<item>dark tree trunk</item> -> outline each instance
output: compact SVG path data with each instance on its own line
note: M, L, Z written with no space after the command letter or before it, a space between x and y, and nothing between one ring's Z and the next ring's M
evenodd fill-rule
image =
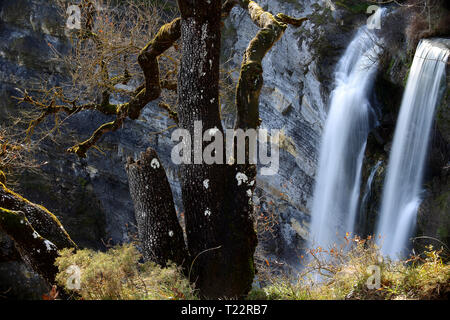
M153 261L165 267L169 260L176 263L181 266L187 262L187 252L184 241L183 232L176 215L171 189L161 162L154 150L149 148L147 151L141 154L140 159L135 162L131 159L128 160L127 169L128 178L131 196L134 203L138 232L142 247L144 259Z
M254 274L253 255L256 244L256 237L250 213L249 199L243 186L238 187L236 179L237 167L221 164L207 164L201 162L197 164L185 164L181 166L181 182L186 222L186 229L189 249L193 262L191 277L203 296L213 298L242 296L250 289ZM193 138L195 134L194 129L194 121L202 121L203 131L215 128L223 132L219 111L219 67L221 36L221 1L183 1L178 1L182 19L181 24L182 58L178 81L178 115L180 128L187 129ZM193 149L192 162L203 151Z

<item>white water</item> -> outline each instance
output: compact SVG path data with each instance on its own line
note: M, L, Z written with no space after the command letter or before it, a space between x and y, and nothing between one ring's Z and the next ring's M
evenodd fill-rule
M421 201L421 194L422 182L431 126L432 124L442 82L445 76L445 68L449 53L448 49L429 40L422 40L418 47L411 67L398 118L393 141L383 193L380 217L376 233L382 236L382 253L393 258L403 256L408 247L408 240L415 224L417 210Z
M372 88L374 76L377 68L376 55L378 48L373 40L374 35L369 32L366 27L362 27L350 44L343 57L339 61L335 75L336 88L332 92L329 112L326 121L320 149L319 163L313 201L310 241L313 246L328 247L343 240L346 232L353 233L358 203L361 169L368 133L370 129L370 115L372 111L368 98Z

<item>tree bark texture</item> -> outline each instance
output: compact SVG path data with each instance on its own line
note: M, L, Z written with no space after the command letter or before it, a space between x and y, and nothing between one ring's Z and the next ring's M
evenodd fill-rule
M172 192L163 167L159 158L154 150L150 148L143 152L138 160L134 161L130 158L128 159L127 170L130 192L134 203L138 232L142 247L144 259L153 261L165 267L169 260L180 265L186 265L188 256L184 241L183 232L178 220L173 200Z

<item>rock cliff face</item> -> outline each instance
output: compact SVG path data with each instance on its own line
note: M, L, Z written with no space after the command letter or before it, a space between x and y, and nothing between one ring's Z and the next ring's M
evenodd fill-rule
M262 127L281 130L280 141L280 169L274 176L259 176L257 182L261 211L275 211L273 235L262 240L260 246L262 253L272 261L286 262L295 267L299 266L298 258L308 236L311 203L321 134L327 111L328 97L332 87L334 67L359 25L366 22L365 7L339 6L341 2L304 0L260 0L260 4L274 13L283 12L292 16L307 16L311 19L299 29L290 27L264 60L264 85L260 100ZM20 178L20 192L31 200L44 205L58 216L74 240L81 246L104 249L106 243L118 243L130 240L134 233L134 215L124 167L127 156L135 156L149 146L156 149L167 170L178 209L182 211L177 167L169 160L172 144L169 131L164 131L173 122L160 114L156 105L149 104L138 121L126 121L122 129L103 138L98 146L106 153L90 152L86 159L81 160L64 152L73 136L83 140L108 117L86 111L70 119L63 136L57 139L58 144L47 140L42 146L38 156L42 162L48 162L39 173L28 173ZM0 4L0 121L4 121L10 115L17 114L18 107L12 98L15 87L26 88L41 77L55 84L64 76L53 62L49 43L63 53L69 46L64 36L64 22L58 15L51 0L3 0ZM236 80L244 49L257 31L246 12L236 6L223 27L223 61L227 70L237 70L232 74ZM0 252L0 295L11 287L18 288L12 294L34 296L44 288L42 282L24 266L20 268L9 241L4 239ZM385 140L381 141L376 134L372 135L365 162L364 185L374 164L381 159L385 159L389 136L395 122L395 111L384 113ZM432 193L429 212L448 212L449 202L448 176L439 176L439 181L431 187ZM369 200L372 214L377 209L376 198L380 191L384 166L380 165L376 175ZM389 77L379 77L377 88L384 86L401 98L397 88L403 86ZM448 95L442 117L443 135L448 146ZM388 99L380 102L386 110L394 110L399 104ZM224 116L227 123L231 127L233 111ZM404 62L397 58L394 63L402 68ZM37 289L30 289L30 280ZM441 202L444 209L436 209ZM231 110L225 104L223 110Z

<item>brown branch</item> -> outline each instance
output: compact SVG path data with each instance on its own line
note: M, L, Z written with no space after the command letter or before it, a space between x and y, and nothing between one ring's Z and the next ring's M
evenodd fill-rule
M76 145L66 150L70 153L76 153L79 157L84 158L86 157L86 152L93 146L97 143L97 142L105 133L115 131L121 126L124 120L124 117L117 117L114 121L103 124L95 131L89 139Z
M181 34L181 18L176 18L171 22L163 25L155 36L141 51L138 57L138 62L144 74L145 82L134 91L134 95L128 103L116 105L110 103L110 88L105 90L102 94L102 100L100 104L90 104L77 105L75 101L67 101L60 92L55 93L55 97L49 105L35 100L25 91L23 98L17 98L19 103L26 102L38 107L42 112L39 117L31 122L27 131L28 135L32 134L34 130L47 116L61 112L71 115L84 110L95 110L107 115L116 115L116 120L102 125L93 133L89 139L66 150L81 157L86 157L86 153L105 133L117 130L122 124L125 118L136 119L140 116L141 110L150 102L160 97L162 88L177 92L177 82L169 80L160 80L158 57L173 45L179 38ZM79 35L80 39L92 39L96 44L101 49L101 40L92 30L93 17L94 13L91 1L86 0L82 7L86 10L86 21ZM102 76L106 82L114 84L125 83L129 80L130 76L125 69L124 74L110 79L105 63L101 58L101 68ZM226 18L233 7L237 4L237 0L227 0L224 4L222 10L222 17ZM169 117L178 123L177 113L171 107L164 103L159 103L161 107L169 112ZM55 105L56 97L69 105Z
M129 102L116 107L117 118L114 121L104 124L97 129L89 139L68 149L68 152L74 153L81 157L86 157L86 151L90 148L102 137L104 133L115 131L120 127L127 116L131 119L138 119L142 109L150 102L158 98L161 93L161 85L158 58L163 52L170 48L173 44L180 36L180 19L178 18L171 22L162 26L154 38L142 50L138 57L139 64L144 74L145 80L145 87ZM166 86L172 85L168 82L163 84ZM108 100L104 106L110 105Z
M279 14L275 17L270 13L263 10L256 2L244 0L241 4L249 13L251 18L255 24L261 28L257 34L250 42L245 52L241 66L240 76L237 87L236 99L237 117L235 127L244 129L251 128L255 129L260 125L259 112L259 99L260 93L263 83L263 77L262 60L267 53L280 38L289 24L299 27L308 18L295 19L283 14Z

